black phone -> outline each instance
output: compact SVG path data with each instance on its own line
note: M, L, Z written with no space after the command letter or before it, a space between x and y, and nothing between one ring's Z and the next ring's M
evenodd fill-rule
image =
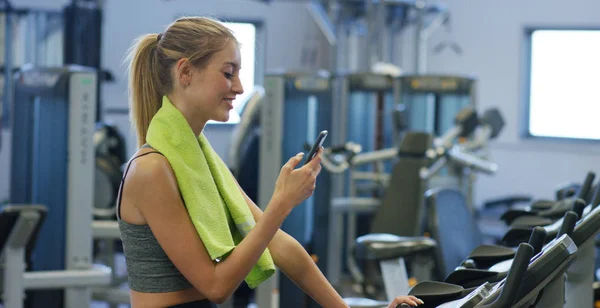
M306 158L304 165L308 164L312 159L316 156L317 152L324 142L328 134L328 130L324 130L319 133L319 134L309 153Z

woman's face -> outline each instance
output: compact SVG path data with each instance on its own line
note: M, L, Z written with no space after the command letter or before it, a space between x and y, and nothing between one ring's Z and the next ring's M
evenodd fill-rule
M204 69L192 68L188 79L185 80L183 93L185 104L191 108L196 116L193 118L200 118L207 122L211 120L222 122L228 121L230 112L233 107L233 102L237 95L243 94L243 88L239 77L239 73L241 66L241 58L239 49L237 43L231 39L224 49L214 54Z

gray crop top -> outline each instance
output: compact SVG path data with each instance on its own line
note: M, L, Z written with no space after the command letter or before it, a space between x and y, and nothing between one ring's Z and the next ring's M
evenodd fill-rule
M122 220L120 216L120 207L121 199L124 183L131 161L137 158L148 154L155 153L162 154L156 151L152 151L140 155L133 158L128 165L123 175L119 192L117 204L117 216L126 262L128 274L129 289L140 292L151 293L172 292L192 288L192 284L183 276L168 257L153 234L148 225L140 225L130 224ZM144 148L151 148L145 145Z

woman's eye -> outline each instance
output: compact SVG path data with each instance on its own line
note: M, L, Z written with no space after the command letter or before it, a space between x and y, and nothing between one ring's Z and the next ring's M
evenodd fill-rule
M228 79L229 79L233 78L233 74L228 73L224 73L225 77Z

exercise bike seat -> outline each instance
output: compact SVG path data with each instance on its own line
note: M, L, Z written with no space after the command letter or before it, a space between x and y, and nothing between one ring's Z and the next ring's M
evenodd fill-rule
M398 258L429 251L437 247L437 242L431 238L423 237L402 237L391 234L377 233L372 234L368 234L357 238L355 242L355 249L354 253L357 259L366 260L381 260Z
M578 202L586 204L585 200L576 198L570 198L568 199L564 199L559 201L555 203L555 205L548 209L544 210L538 212L538 216L553 219L558 219L562 217L568 211L573 209L575 203Z
M549 200L538 200L531 203L530 206L531 211L537 212L545 210L549 210L556 202L557 201Z
M524 222L521 226L512 226L505 234L501 241L504 245L511 246L516 246L520 243L526 241L534 227L537 227L533 223L533 219L528 222L532 222L532 225L528 225ZM564 217L554 221L550 224L544 225L536 225L541 226L545 229L547 236L546 238L549 240L556 237L563 223ZM591 210L591 206L586 206L584 201L581 199L575 199L572 203L572 210L576 213L578 217L583 217L588 215ZM522 217L523 221L526 217Z
M466 289L461 286L444 282L430 281L423 281L414 286L409 292L408 294L416 297L422 300L425 304L418 307L436 307L441 304L461 298L470 293L473 290Z
M471 260L480 268L486 268L494 264L504 260L514 258L516 251L514 248L496 245L482 245L475 248L470 254L467 259Z
M546 226L552 224L555 220L548 218L540 216L522 216L512 220L514 221L510 224L512 228L513 227L525 227Z
M505 221L506 225L530 224L529 217L547 218L551 221L561 218L566 212L572 209L574 202L581 200L580 202L586 202L584 200L570 198L557 201L542 200L535 202L527 209L512 209L507 211L501 216L501 220ZM537 224L536 226L541 226L541 224Z
M486 269L464 268L458 268L447 276L444 282L447 283L460 286L466 288L470 288L477 287L486 282L494 283L506 278L508 272L500 271L495 271Z
M525 216L535 216L537 215L537 211L533 211L522 209L512 209L505 211L500 218L503 221L508 225L511 225L514 220L520 217Z

